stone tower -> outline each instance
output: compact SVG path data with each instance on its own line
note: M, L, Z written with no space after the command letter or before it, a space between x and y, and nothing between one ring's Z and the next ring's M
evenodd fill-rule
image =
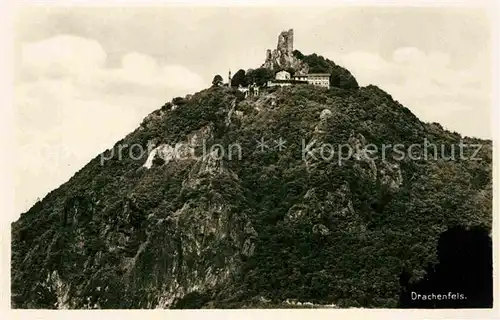
M228 76L228 87L231 87L231 81L232 79L231 72L229 69Z
M266 52L266 58L264 63L261 67L267 68L274 71L278 70L283 69L293 68L297 74L308 74L308 66L302 61L297 58L293 55L294 47L294 29L290 29L281 32L278 37L278 41L276 49L272 50L268 49Z
M294 33L293 29L289 29L288 31L287 40L287 50L290 54L293 53L293 47Z
M293 50L293 29L289 29L288 31L283 31L279 34L278 39L278 41L277 50L281 51L285 54L292 54Z

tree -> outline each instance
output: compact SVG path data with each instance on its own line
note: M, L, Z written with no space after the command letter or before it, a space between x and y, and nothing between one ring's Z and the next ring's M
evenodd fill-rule
M344 89L355 89L360 88L356 80L352 74L346 69L336 64L332 61L320 55L314 53L309 55L303 55L300 51L296 50L293 53L295 57L296 57L307 64L309 68L309 73L330 73L330 87L336 87Z
M223 79L221 75L218 74L214 76L212 83L213 86L219 86L223 84Z
M173 109L172 108L173 104L170 102L167 102L160 108L164 111Z
M182 97L175 97L177 98L173 98L172 101L173 104L179 106L186 104L186 99Z
M272 71L266 68L260 68L253 70L249 70L246 75L247 81L251 84L255 83L259 86L261 86L265 84L269 80L273 79L274 75Z
M241 69L236 72L231 81L231 86L234 87L238 87L239 85L244 86L244 87L248 85L248 81L247 80L245 71L242 69Z
M303 59L304 57L304 55L298 50L294 50L293 53L293 55L299 59Z

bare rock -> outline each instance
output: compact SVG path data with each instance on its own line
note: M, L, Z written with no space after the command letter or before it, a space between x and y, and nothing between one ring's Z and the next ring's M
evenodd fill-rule
M330 230L325 226L322 224L315 224L312 229L312 232L315 234L319 234L325 236L330 234Z

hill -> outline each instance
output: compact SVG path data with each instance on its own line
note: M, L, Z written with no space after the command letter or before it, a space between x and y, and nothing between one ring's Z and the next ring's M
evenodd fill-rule
M207 308L286 307L283 301L293 299L319 305L333 304L339 307L408 307L407 291L427 281L442 261L441 247L451 245L445 238L452 230L459 239L472 229L485 236L481 243L487 262L458 260L468 265L488 265L492 213L491 142L467 137L443 129L439 124L422 122L406 108L376 86L358 88L357 84L326 89L307 85L264 91L260 96L244 99L236 89L213 87L166 105L146 117L140 126L110 149L97 156L63 185L50 193L12 224L12 307L17 308ZM473 285L465 293L470 297L464 306L487 306L492 295L481 296ZM397 144L404 146L419 145L411 151L412 156L398 157ZM482 145L478 153L471 146L462 153L457 146L461 143L468 145ZM471 278L454 282L456 287L479 279ZM468 269L474 277L488 276L488 269L480 274ZM379 146L376 151L362 152L369 146ZM382 151L381 146L389 144L394 147ZM471 252L483 252L472 245Z

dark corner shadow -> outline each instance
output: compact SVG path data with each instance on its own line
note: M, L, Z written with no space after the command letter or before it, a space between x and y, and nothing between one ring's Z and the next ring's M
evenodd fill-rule
M399 308L493 308L492 241L487 230L480 228L467 229L463 227L453 227L441 234L438 244L438 264L427 268L427 275L421 281L414 283L409 283L410 274L403 272L400 277L401 291L399 303ZM417 294L426 295L434 294L431 300L427 299L417 298ZM438 294L443 295L438 298Z

